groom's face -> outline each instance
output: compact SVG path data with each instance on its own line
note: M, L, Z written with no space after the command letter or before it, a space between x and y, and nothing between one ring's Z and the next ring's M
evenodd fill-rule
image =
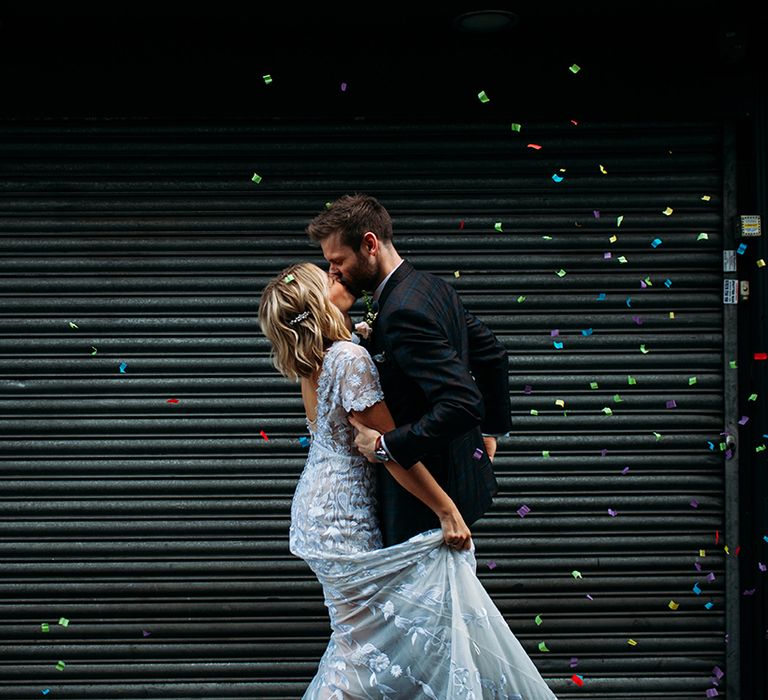
M320 245L325 258L330 264L329 273L336 278L358 299L362 294L363 290L373 291L377 285L378 277L378 260L376 255L372 255L370 249L364 241L359 251L355 251L349 246L341 242L340 234L334 234L321 241Z

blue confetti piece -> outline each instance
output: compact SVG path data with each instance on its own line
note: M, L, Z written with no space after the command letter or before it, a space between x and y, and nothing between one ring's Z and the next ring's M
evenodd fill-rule
M119 370L121 373L125 373L125 371L127 367L127 363L123 361L120 365Z
M715 445L711 441L707 441L708 447L709 445L710 450L714 450L715 449Z
M631 308L631 297L628 296L626 299L626 305Z
M670 279L666 279L664 284L665 284L666 287L669 288L672 286L672 282Z
M701 590L698 584L698 583L699 582L695 583L692 589L695 594L699 595L701 594Z
M591 335L593 333L593 329L591 328L587 329L585 329L581 331L582 333L582 335L587 336Z
M563 342L554 341L554 347L557 349L562 349L564 345Z
M552 175L552 179L556 182L558 183L562 181L564 178L560 176L555 173L555 174Z
M714 604L710 601L711 602L707 602L704 606L706 609L710 609L712 608Z
M658 238L657 238L653 240L651 244L653 248L655 248L659 246L662 242L662 240Z
M47 688L43 690L40 692L44 695L48 695L50 692L50 688Z
M738 248L736 252L740 255L743 255L747 248L747 244L743 243L741 243Z
M598 301L604 301L606 298L606 294L604 293L600 293L597 298Z
M768 543L768 535L764 535L763 537L764 541Z
M304 436L299 437L299 442L302 447L307 447L310 443L310 439Z

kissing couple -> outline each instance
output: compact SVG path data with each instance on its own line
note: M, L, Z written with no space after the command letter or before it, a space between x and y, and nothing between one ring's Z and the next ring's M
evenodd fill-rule
M340 197L308 224L307 233L321 248L330 271L306 262L283 269L263 290L259 310L260 326L272 345L272 360L279 373L299 383L312 443L292 500L289 550L308 564L322 585L333 632L303 700L431 699L436 700L557 700L478 579L470 526L488 510L498 489L492 467L498 437L511 429L507 352L488 327L465 309L454 289L438 277L415 269L394 247L392 219L383 205L372 196L357 194ZM368 304L367 324L352 334L351 306L363 293Z

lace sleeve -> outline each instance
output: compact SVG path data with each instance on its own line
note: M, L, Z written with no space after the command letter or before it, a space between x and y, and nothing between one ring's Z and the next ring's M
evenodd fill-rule
M338 392L340 403L346 412L363 410L384 399L380 384L378 371L370 355L366 349L359 345L348 343L338 358L338 363L336 368Z

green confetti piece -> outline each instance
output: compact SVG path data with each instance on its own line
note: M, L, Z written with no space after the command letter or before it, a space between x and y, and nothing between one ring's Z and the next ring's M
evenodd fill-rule
M550 651L547 647L545 642L541 641L538 645L539 650L542 652L548 652Z
M567 274L565 270L563 269L561 269L556 272L556 273L558 276L562 278L563 277Z
M69 322L69 326L72 328L76 329L80 328L73 322Z
M653 431L653 435L655 436L657 441L659 441L664 437L660 433Z
M703 232L698 234L697 241L704 240L708 240L708 234Z
M758 394L754 393L753 393L749 396L748 401L756 401L758 397Z
M621 394L615 394L613 397L614 402L618 403L623 402L623 400L620 395Z
M602 410L603 413L608 416L613 415L613 413L612 409L608 407L604 407Z
M574 74L578 73L581 69L580 65L573 63L569 68L570 71Z
M332 202L325 202L325 207L326 209L330 209L332 205Z
M732 369L737 369L737 361L735 360L731 360L729 363L729 367Z
M542 623L542 619L540 615L537 615L534 619L534 620L537 625L541 625Z
M45 633L48 633L50 630L49 623L41 623L41 631Z
M617 227L620 227L623 221L624 217L625 216L621 215L617 218Z
M265 83L266 84L270 84L274 81L273 80L270 74L265 74L264 76L263 74L263 79Z
M519 297L518 295L517 301L518 303L522 303L526 300L526 296L522 295L520 295Z
M618 256L618 259L621 264L626 264L628 261L626 257L622 255L623 256Z
M477 96L481 103L486 103L490 101L490 99L487 95L484 90L481 90L478 94Z
M64 617L61 617L58 622L58 624L64 627L68 627L69 625L70 620Z
M92 350L92 352L90 353L92 356L97 354L98 350L93 346L91 346Z
M495 230L499 232L503 232L502 223L503 222L495 222L494 226Z
M697 380L698 381L696 376L693 376L688 378L688 382L689 386L697 384Z
M580 571L576 570L573 570L571 573L572 577L576 579L582 579L583 577Z
M637 379L630 375L627 376L627 381L628 385L636 385L637 383Z
M766 450L766 446L764 443L763 445L757 446L754 450L758 453Z
M258 173L254 173L252 177L252 181L257 184L261 182L263 178Z
M542 238L546 240L553 240L553 237L548 235L542 235Z
M721 452L725 451L727 446L725 442L720 442L719 444L719 448Z
M60 671L63 671L66 665L66 663L62 661L58 661L56 665L56 669Z
M511 130L516 132L520 132L521 130L521 124L516 123L512 123L511 126Z
M641 344L640 347L640 351L644 354L646 354L650 352L645 346L645 344Z
M648 286L653 286L649 276L648 276L642 281Z
M590 388L594 390L597 389L598 389L598 382L591 382L590 384Z
M542 456L545 458L549 458L550 456L550 451L546 450L543 450L542 452Z
M289 283L295 280L295 278L293 274L288 274L283 278L283 282L285 283Z
M532 416L538 416L539 414L538 410L536 409L532 409L531 408L530 413Z

